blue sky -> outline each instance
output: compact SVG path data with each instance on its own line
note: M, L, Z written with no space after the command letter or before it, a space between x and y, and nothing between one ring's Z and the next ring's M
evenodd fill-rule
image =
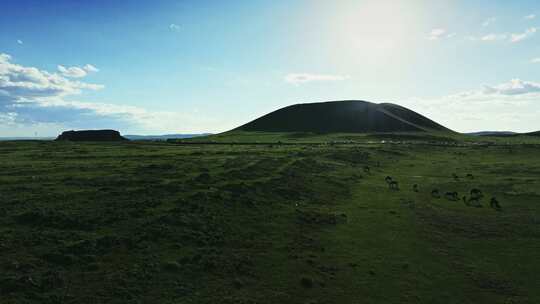
M155 134L168 133L218 132L227 130L280 107L296 103L346 99L358 99L376 102L392 102L409 107L457 131L495 130L540 131L540 4L536 1L434 1L424 0L291 1L48 1L0 0L0 136L52 136L65 129L108 128L118 129L123 133Z

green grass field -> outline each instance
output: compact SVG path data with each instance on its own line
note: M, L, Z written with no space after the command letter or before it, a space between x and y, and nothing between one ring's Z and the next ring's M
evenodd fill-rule
M294 145L267 144L249 145L220 144L212 145L195 144L196 138L191 144L140 142L116 143L0 142L0 303L397 303L540 303L540 147L529 138L524 145L513 139L493 139L501 145L475 144L472 139L452 136L460 144L434 145L422 143L380 144L381 137L337 135L330 140L352 141L347 144L324 144L329 140L322 135L289 134L259 135L243 134L210 140L226 142L288 142ZM474 188L481 189L485 196L480 207L467 206L460 198ZM385 180L386 175L398 181L400 190L390 190ZM489 207L490 198L495 196L503 208L499 212ZM445 199L444 192L459 192L459 202ZM431 195L432 189L439 189L444 197L436 198ZM419 192L413 192L413 184L418 184Z

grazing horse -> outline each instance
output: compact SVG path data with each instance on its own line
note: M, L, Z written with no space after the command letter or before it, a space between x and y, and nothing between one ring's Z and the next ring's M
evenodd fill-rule
M364 166L364 168L363 168L365 173L370 173L370 167L368 166Z
M391 176L386 176L385 180L387 184L391 184L389 183L393 181L391 180L393 180Z
M470 179L474 179L474 175L469 173L469 174L466 175L466 177Z
M468 200L466 196L465 197L464 195L463 200L465 204L465 205L469 206L473 206L478 208L482 207L481 203L480 202L481 197L470 197Z
M413 187L413 191L415 192L419 192L419 188L417 184L414 184Z
M495 197L492 197L490 201L490 207L496 210L501 210L501 207L498 201Z
M435 198L440 198L440 193L438 189L434 189L433 191L432 189L431 196Z
M393 190L399 190L399 186L397 181L391 181L389 184L389 188Z
M483 198L483 194L482 191L476 188L475 188L470 191L471 200L473 198L474 198L478 200L482 199Z
M454 191L455 192L447 192L445 193L445 197L449 200L455 201L459 200L458 195L458 193Z

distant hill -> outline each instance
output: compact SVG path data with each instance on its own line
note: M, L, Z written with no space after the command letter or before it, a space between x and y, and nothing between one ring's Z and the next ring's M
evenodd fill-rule
M176 134L154 135L123 135L130 140L140 140L159 141L165 141L169 139L181 139L198 137L212 135L211 133L202 133L200 134Z
M482 131L478 132L465 133L466 135L479 136L486 136L505 137L514 136L519 135L519 133L508 131Z
M87 130L75 131L66 131L59 135L56 139L56 141L126 141L127 139L121 136L119 132L114 130Z
M406 132L450 131L449 129L413 111L399 105L388 103L377 104L365 101L348 100L346 101L338 101L298 104L282 108L259 118L235 129L241 131L288 132L346 133Z
M466 135L479 136L501 137L510 137L529 136L533 136L540 137L540 131L525 133L520 133L508 131L484 131L480 132L466 133Z

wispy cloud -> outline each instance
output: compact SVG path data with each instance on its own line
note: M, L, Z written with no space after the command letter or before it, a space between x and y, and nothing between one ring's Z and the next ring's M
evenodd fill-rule
M439 40L445 38L452 38L456 36L458 34L454 32L449 32L445 29L441 28L435 28L437 29L432 29L430 33L428 34L427 39L432 41Z
M496 23L496 19L495 17L491 17L487 19L482 23L482 27L487 27L494 23L495 21Z
M341 81L349 79L349 76L340 75L322 74L300 73L292 73L284 76L284 81L288 83L297 85L312 82L320 82L337 81Z
M441 38L445 37L447 30L442 28L434 28L436 29L432 29L428 36L428 39L431 40L438 40Z
M537 29L536 27L532 27L527 29L522 33L517 33L511 34L511 36L510 41L514 43L523 41L524 40L529 38L534 35L537 31Z
M535 14L531 14L523 17L525 18L523 19L531 20L536 18L536 15Z
M85 66L81 67L74 66L72 67L65 67L61 65L58 65L57 68L58 70L63 76L73 78L81 78L86 76L91 72L98 72L99 70L94 66L90 64L86 64Z
M94 66L90 64L86 64L83 68L86 72L97 72L100 70Z
M530 62L534 64L536 64L540 63L540 57L535 58L531 59L531 60Z
M22 40L17 40L17 44L22 45L24 44Z
M480 40L483 41L497 41L506 40L508 36L507 34L498 34L492 33L481 37Z
M474 41L490 42L499 41L507 41L513 43L517 43L525 40L530 38L535 35L538 30L535 26L527 29L521 33L490 33L479 37L471 35L466 37L467 40Z
M180 25L173 23L172 22L169 26L169 29L173 31L179 31L181 27L180 26Z
M494 86L484 86L483 93L487 94L510 95L521 95L533 93L540 93L540 83L528 81L524 81L519 79L513 79L506 83L501 84Z
M2 113L0 111L0 125L11 125L15 124L17 113L12 112Z

